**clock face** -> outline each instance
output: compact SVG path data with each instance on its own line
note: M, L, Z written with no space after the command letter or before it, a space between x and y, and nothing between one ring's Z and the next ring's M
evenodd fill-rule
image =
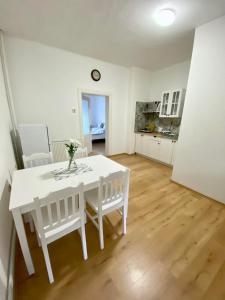
M101 76L100 72L96 69L94 69L93 71L92 69L91 76L94 81L99 81L101 77Z

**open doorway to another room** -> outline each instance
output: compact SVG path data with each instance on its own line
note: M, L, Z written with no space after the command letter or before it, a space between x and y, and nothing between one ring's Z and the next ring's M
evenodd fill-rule
M88 146L89 153L107 155L107 140L108 136L107 131L108 125L108 96L85 93L82 93L82 109L83 129L83 133L86 145Z

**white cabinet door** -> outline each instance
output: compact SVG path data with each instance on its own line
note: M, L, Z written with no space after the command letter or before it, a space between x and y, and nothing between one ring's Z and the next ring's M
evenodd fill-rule
M178 142L174 140L173 143L173 148L172 159L171 164L174 165L174 162L176 154L177 143Z
M137 153L145 155L144 154L144 144L143 146L144 140L143 142L144 138L144 134L139 134L137 133L135 137L135 152Z
M183 107L184 99L184 90L182 89L178 89L171 92L170 102L169 109L169 113L170 117L181 117Z
M144 143L145 154L144 155L148 156L154 159L157 159L158 161L160 154L160 139L156 139L153 137L145 136Z
M181 117L183 108L184 100L185 89L177 89L176 90L170 91L166 91L162 93L161 105L160 110L160 117L175 118Z
M160 151L160 155L159 160L163 162L168 164L172 164L173 148L174 144L172 140L163 138L161 140Z
M170 107L170 103L171 91L166 91L162 93L162 96L160 108L160 117L167 117L168 115L169 109Z
M146 156L149 156L149 143L148 145L149 136L145 135L143 137L143 147L142 154Z

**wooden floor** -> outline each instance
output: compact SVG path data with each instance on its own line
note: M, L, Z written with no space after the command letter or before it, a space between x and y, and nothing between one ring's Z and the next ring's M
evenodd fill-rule
M104 225L105 235L105 248L102 252L99 248L97 231L92 224L88 222L86 229L89 259L83 262L79 234L75 232L49 245L50 256L55 280L55 284L49 284L42 252L38 246L34 234L29 234L29 241L36 271L35 275L28 277L19 247L17 247L16 266L16 299L49 299L58 299L62 300L73 299L95 299L118 300L122 299L187 300L220 300L225 299L225 206L194 192L184 188L170 181L171 169L158 163L136 156L121 155L112 158L118 162L131 168L131 177L128 218L128 231L126 236L121 235L120 215L116 213L109 216Z
M95 154L103 154L104 156L105 152L105 142L94 142L96 143L92 143L92 152Z

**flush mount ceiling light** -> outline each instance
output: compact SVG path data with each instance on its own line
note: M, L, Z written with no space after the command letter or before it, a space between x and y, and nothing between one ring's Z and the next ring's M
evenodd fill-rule
M176 15L174 10L172 9L167 8L163 8L163 9L158 10L155 14L154 18L157 23L161 26L165 26L164 27L171 25L175 20Z

